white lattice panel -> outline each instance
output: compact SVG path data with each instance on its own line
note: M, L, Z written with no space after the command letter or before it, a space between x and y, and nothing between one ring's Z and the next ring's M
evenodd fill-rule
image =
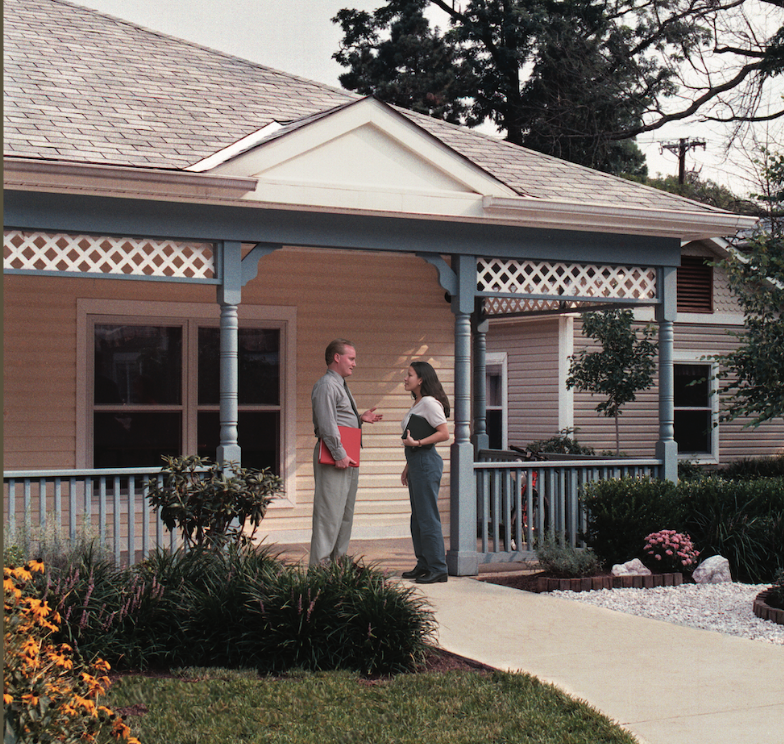
M211 279L215 275L213 245L206 243L182 243L171 241L46 233L8 230L4 234L4 269L49 272L63 272L110 275L200 279Z
M550 297L565 296L599 300L606 299L656 300L656 269L649 268L603 265L558 263L479 258L477 262L477 287L480 292L511 294L541 295Z

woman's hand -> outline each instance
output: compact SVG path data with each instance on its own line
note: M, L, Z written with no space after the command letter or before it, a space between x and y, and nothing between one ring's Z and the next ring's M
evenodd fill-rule
M418 440L413 439L410 434L410 430L406 429L406 438L402 440L403 445L409 447L415 447L419 446Z
M401 482L403 486L407 486L408 484L408 465L406 464L401 476Z

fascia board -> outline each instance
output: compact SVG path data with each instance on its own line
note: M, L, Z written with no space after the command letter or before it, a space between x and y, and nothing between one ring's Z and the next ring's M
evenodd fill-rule
M511 197L517 196L516 192L467 159L463 157L390 107L372 98L366 98L351 105L341 108L302 127L260 143L254 149L216 167L212 172L240 174L251 173L263 181L264 173L292 159L304 156L309 152L364 126L372 125L398 144L432 167L445 173L468 190L480 195L506 196Z
M598 230L694 240L733 235L739 230L753 227L758 222L757 218L725 212L709 212L665 210L609 204L586 204L564 201L518 197L512 198L484 196L483 205L486 216L514 217L528 225L559 227L563 229Z
M227 199L239 199L256 188L257 179L253 178L126 167L30 160L6 157L4 161L4 187L46 191L111 194L119 194L137 197Z

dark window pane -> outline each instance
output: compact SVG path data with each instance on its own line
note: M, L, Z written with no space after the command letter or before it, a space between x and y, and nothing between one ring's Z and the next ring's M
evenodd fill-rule
M675 364L674 369L674 406L679 407L709 407L709 387L710 365L691 365Z
M503 441L502 434L502 410L486 410L486 423L490 449L501 449Z
M276 329L249 329L239 329L238 347L239 367L239 405L280 405L280 332ZM198 399L199 405L217 405L219 401L220 357L220 329L212 327L201 327L199 331L199 386Z
M710 433L711 429L711 411L680 411L676 410L674 414L674 437L678 445L678 453L711 453Z
M275 411L239 411L239 444L242 450L242 466L257 469L268 467L276 474L280 474L280 413ZM210 411L198 413L198 455L214 461L220 440L220 432L219 413Z
M94 413L94 456L93 467L100 468L162 466L161 455L178 456L182 451L181 433L182 429L181 414L177 412L137 412L124 411L112 412L102 411Z
M502 406L502 376L498 368L494 369L488 368L486 375L486 406L498 407Z
M94 330L95 358L94 401L96 405L128 404L133 405L180 405L182 376L182 327L133 326L115 325L96 325Z

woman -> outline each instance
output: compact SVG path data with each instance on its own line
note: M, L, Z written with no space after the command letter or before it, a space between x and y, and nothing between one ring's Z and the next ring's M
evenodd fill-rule
M405 389L411 393L415 402L402 421L403 441L407 463L400 479L409 490L411 509L411 533L417 564L413 570L402 573L402 577L424 584L443 582L448 580L443 537L437 502L444 462L433 445L450 439L446 421L450 411L449 402L433 367L425 362L415 361L408 368L404 382Z

